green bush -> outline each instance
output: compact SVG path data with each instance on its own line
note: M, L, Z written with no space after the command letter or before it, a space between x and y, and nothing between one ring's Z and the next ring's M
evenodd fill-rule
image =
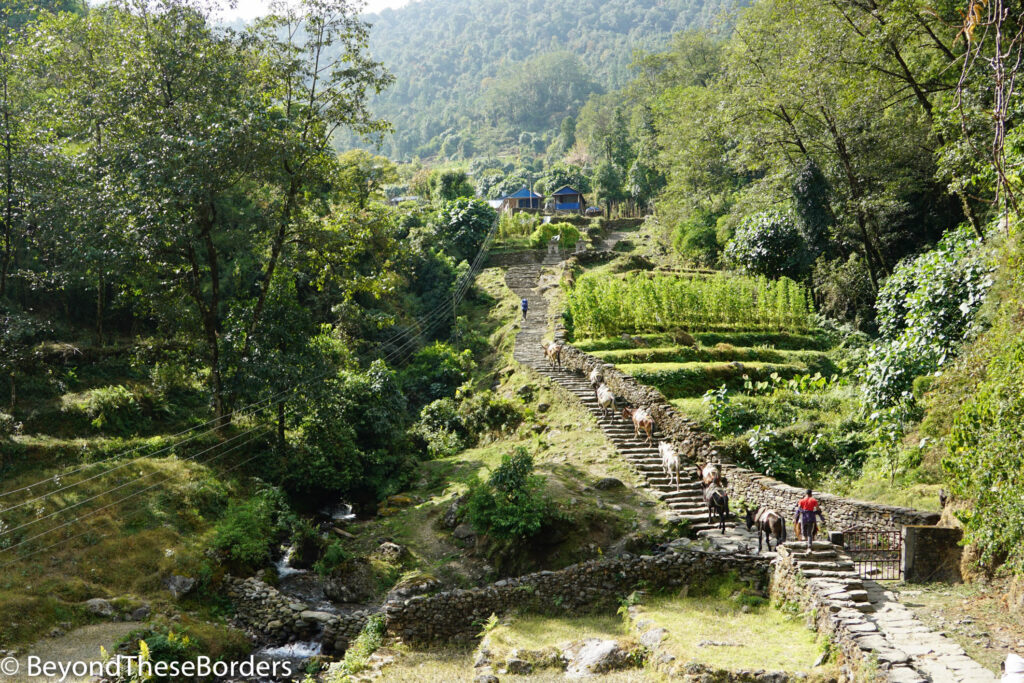
M84 408L91 421L92 426L103 432L121 435L126 435L137 431L146 424L142 409L135 395L129 388L119 385L113 385L92 390L88 394Z
M519 446L513 454L505 456L486 482L476 481L470 489L467 510L469 522L478 533L502 541L523 541L537 533L552 514L552 505L544 495L542 478L533 474L533 459L525 449Z
M808 272L812 260L803 237L792 215L775 211L757 213L744 219L726 249L726 257L750 274L777 277L800 278Z
M476 365L469 350L458 351L448 344L441 342L435 342L417 352L401 374L402 387L410 404L414 409L439 399L454 396L457 388L468 380Z
M981 254L981 244L966 226L946 235L932 251L901 262L880 290L877 305L879 328L883 337L869 350L869 360L859 372L866 406L871 410L885 409L901 403L913 403L912 387L915 377L935 372L955 355L963 341L977 335L980 328L975 316L992 282L992 268Z
M522 422L522 412L515 402L497 396L490 390L466 396L461 396L459 401L450 398L440 399L429 404L421 410L419 422L410 431L423 442L430 458L447 457L479 443L481 437L491 432L512 431Z
M225 515L215 527L213 547L222 552L232 567L239 570L254 570L269 561L272 549L285 529L285 515L287 507L279 491L270 488L260 490L253 498L232 503Z
M576 243L580 238L580 232L576 227L568 223L562 222L557 223L540 224L530 235L530 245L534 248L546 248L550 240L556 235L560 235L560 247L563 249L571 249L575 247Z
M519 237L525 237L529 235L536 229L540 222L539 215L522 212L518 213L503 212L500 217L499 221L498 236L502 238Z
M1001 287L999 308L994 313L992 328L983 335L948 377L942 377L936 388L947 396L929 396L932 410L937 397L958 402L947 441L947 453L941 462L953 498L965 504L956 511L965 529L965 541L980 550L981 564L991 572L1005 560L1007 570L1019 576L1024 576L1024 467L1024 328L1020 314L1024 293L1024 279L1017 254L1003 267L1010 287Z
M345 549L340 541L334 539L327 547L322 555L314 565L314 570L322 576L328 575L348 561L353 559L353 555Z

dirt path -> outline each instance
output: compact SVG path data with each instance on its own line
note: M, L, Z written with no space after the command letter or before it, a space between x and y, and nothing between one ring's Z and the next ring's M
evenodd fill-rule
M103 647L113 653L116 642L133 630L140 628L142 624L135 622L114 622L90 625L76 629L58 637L40 640L31 646L26 654L19 657L19 673L12 676L0 675L0 679L6 683L41 683L59 680L60 677L50 678L43 676L31 677L27 675L27 663L30 656L40 657L43 662L73 663L78 662L88 663L101 661L99 648ZM93 680L91 676L71 676L64 679L65 683L80 683Z

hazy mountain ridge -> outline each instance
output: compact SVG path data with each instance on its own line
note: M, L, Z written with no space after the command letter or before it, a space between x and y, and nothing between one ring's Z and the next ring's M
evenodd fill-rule
M498 0L426 0L366 17L371 24L371 53L397 77L393 86L376 100L375 111L395 125L396 133L385 140L383 150L391 156L429 155L439 152L447 137L475 138L469 151L461 144L448 144L447 156L457 149L469 157L478 145L516 136L524 130L539 132L557 124L552 115L573 114L589 93L617 89L627 82L634 51L663 49L672 34L688 28L708 28L722 22L725 11L741 4L732 0L569 0L557 4L533 0L513 4ZM588 89L577 83L570 94L552 93L556 100L546 107L546 115L526 124L487 117L494 86L511 77L526 80L530 73L520 73L526 60L550 53L563 53L562 60L577 57L584 77L590 77ZM494 127L481 136L480 126Z

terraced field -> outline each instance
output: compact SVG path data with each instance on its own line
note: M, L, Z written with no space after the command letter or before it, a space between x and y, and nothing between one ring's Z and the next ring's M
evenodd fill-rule
M735 391L743 390L745 381L770 381L774 375L782 379L817 373L827 376L838 371L828 354L828 340L821 335L805 335L778 333L763 334L739 331L698 333L693 335L695 344L689 345L673 342L669 335L644 335L574 342L576 346L616 366L646 384L656 387L673 402L700 398L708 391L723 386Z
M867 457L869 440L863 419L852 423L850 417L858 414L858 397L855 386L843 374L839 364L838 337L818 328L765 330L757 324L745 328L741 323L728 330L696 326L664 332L577 339L573 345L609 363L643 383L658 389L679 411L698 422L703 429L716 437L720 452L734 461L796 485L818 486L845 473L857 472Z

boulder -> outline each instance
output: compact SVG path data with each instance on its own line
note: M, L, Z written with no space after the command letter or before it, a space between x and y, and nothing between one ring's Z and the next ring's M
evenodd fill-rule
M86 610L91 614L99 616L108 617L112 616L114 613L114 608L107 600L100 598L93 598L85 602Z
M466 523L462 523L453 530L453 536L457 539L466 541L475 538L475 532L471 526Z
M541 413L547 412L551 408L550 403L542 402L537 405L537 411Z
M453 529L459 525L459 519L461 508L468 500L468 494L463 494L454 501L447 509L444 515L443 523L446 528Z
M579 678L604 673L634 665L634 661L630 657L628 652L622 649L617 641L592 638L570 645L563 654L568 662L566 673L567 678Z
M130 613L129 617L131 621L144 621L151 615L151 609L148 605L144 605L137 608Z
M505 668L509 674L516 675L528 675L532 673L533 669L533 665L529 662L522 659L513 658L507 660L505 663Z
M164 581L164 585L171 593L173 597L177 600L191 592L195 588L196 581L194 578L177 575L173 575Z
M499 683L499 679L495 676L491 674L482 674L474 677L474 683Z
M375 554L380 558L388 562L395 563L401 561L407 552L405 547L401 545L392 542L386 541L376 548Z
M610 490L620 488L624 488L624 483L620 480L614 477L604 477L593 484L594 488L601 490Z

